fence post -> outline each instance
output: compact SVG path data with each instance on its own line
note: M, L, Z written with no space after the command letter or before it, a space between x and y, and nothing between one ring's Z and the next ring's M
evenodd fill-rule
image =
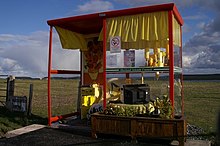
M27 115L30 116L31 116L32 108L32 104L33 90L33 84L30 84L29 93L29 97L28 110Z
M15 77L13 76L9 76L7 79L7 87L6 91L7 89L6 96L6 104L8 102L9 96L14 96L14 91Z

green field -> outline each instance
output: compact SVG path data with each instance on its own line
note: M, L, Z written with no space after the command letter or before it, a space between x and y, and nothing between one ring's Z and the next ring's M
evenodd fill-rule
M200 81L198 82L184 82L184 94L185 100L184 98L185 104L185 114L188 122L195 125L203 128L207 133L214 132L216 131L217 121L217 116L220 111L220 81L216 82L208 81Z
M191 81L185 81L184 84L184 98L185 114L188 123L195 125L204 129L206 133L211 133L216 131L217 119L218 112L220 111L220 82L210 81L201 81L197 82ZM0 109L0 135L10 130L30 124L35 123L47 124L47 80L23 80L17 79L15 82L15 96L29 96L29 88L30 84L34 85L33 103L32 116L28 117L23 116L18 113L11 113L1 106ZM77 104L79 80L70 79L72 80L52 80L52 84L51 88L52 94L52 114L55 115L70 113L76 111ZM5 80L1 79L0 82L0 88L6 87ZM4 100L4 97L1 97L0 100ZM1 94L5 94L2 91Z

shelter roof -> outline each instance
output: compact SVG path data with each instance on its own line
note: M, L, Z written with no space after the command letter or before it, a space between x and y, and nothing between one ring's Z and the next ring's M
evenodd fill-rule
M165 4L157 5L147 6L132 8L120 10L109 11L83 15L69 17L56 19L50 20L47 21L48 25L53 26L58 26L65 29L79 33L83 34L87 34L98 33L101 31L103 23L103 18L109 18L121 16L132 15L144 13L149 13L163 11L173 11L174 15L176 19L179 23L181 25L183 25L183 20L178 11L174 3L167 3L169 4Z

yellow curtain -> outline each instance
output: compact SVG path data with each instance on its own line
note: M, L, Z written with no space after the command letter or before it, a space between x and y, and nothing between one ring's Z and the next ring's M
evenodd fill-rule
M57 26L55 26L56 31L58 32L62 47L62 48L69 49L80 49L82 51L87 51L86 41L82 34L81 34L71 31L61 28Z
M111 18L107 19L107 42L109 42L110 37L117 36L121 36L122 48L131 48L136 49L150 47L148 48L162 47L166 47L166 46L168 42L168 12L163 11L161 12L147 13L135 15L124 16ZM180 46L181 44L181 40L180 27L181 27L173 15L173 30L174 44ZM103 35L102 30L99 37L99 40L102 40Z
M173 33L174 45L181 46L181 38L180 27L181 27L173 15Z
M109 42L110 37L116 36L120 36L121 38L122 44L122 48L131 48L135 49L150 47L154 48L155 47L164 47L166 46L168 42L167 37L168 39L168 12L163 11L161 12L147 13L135 15L124 16L111 18L107 19L107 42ZM100 34L99 40L102 40L102 31Z
M126 49L133 48L131 49L151 48L166 47L168 43L168 11L163 11L161 12L148 13L133 15L123 16L111 18L107 18L107 42L109 43L110 37L117 36L121 36L121 44L122 48ZM63 48L68 49L80 49L83 51L87 51L86 41L83 35L75 32L71 31L55 26L60 38L61 43ZM180 46L181 42L180 26L173 15L173 32L174 44ZM99 37L99 40L102 40L103 35L102 30ZM106 49L109 49L110 44L108 44Z

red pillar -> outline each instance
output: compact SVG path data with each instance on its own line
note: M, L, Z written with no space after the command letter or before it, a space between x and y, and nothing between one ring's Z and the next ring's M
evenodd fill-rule
M52 36L53 28L54 27L50 26L50 30L49 43L49 47L48 62L48 91L47 89L48 93L48 125L51 126L51 91L50 93L51 89L50 91L51 85L51 75L52 59Z
M106 37L106 18L104 18L103 21L103 107L105 110L106 106L106 47L107 43L106 40L107 42Z

